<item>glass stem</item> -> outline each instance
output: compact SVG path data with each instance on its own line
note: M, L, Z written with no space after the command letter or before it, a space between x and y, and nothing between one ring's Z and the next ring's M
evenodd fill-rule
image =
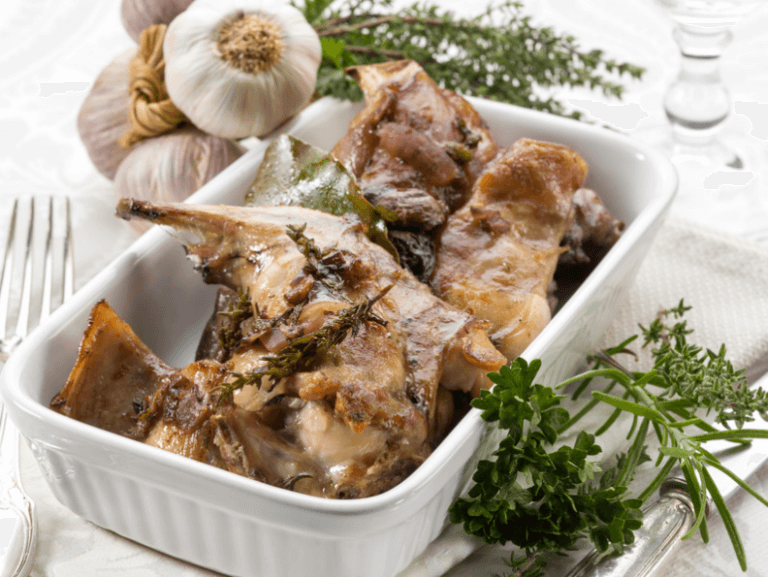
M670 86L664 99L664 107L676 138L683 145L701 146L712 143L731 110L731 101L729 93L722 81L719 68L720 57L724 50L732 40L732 33L728 27L712 27L678 24L674 32L674 37L680 48L682 57L682 65L677 78Z

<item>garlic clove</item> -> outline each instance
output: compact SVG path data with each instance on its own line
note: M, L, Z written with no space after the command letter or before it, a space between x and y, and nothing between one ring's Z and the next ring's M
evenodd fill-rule
M120 165L114 178L115 190L118 198L125 197L146 200L180 202L196 191L244 153L245 149L235 141L207 134L188 125L175 131L141 141L132 147L130 153ZM139 232L147 230L151 225L133 220L128 223Z
M121 20L125 29L134 40L138 43L142 31L153 24L168 24L188 7L192 0L122 0L120 10Z
M98 76L80 108L77 120L77 130L91 160L99 172L111 180L114 178L119 165L130 153L130 149L125 149L118 144L119 138L130 129L129 110L129 63L136 53L136 49L131 49L116 58L106 66Z
M262 0L196 0L169 25L164 42L165 67L165 81L171 100L194 124L206 132L229 138L260 137L269 133L299 111L310 101L315 89L317 71L321 60L321 47L317 34L298 9L285 3Z

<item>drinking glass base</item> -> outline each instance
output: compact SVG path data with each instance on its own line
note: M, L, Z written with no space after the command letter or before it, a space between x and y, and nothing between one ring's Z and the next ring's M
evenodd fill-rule
M702 170L712 173L720 171L751 173L758 173L768 168L768 143L741 133L730 131L722 131L714 138L708 140L694 137L688 138L674 134L668 126L645 128L632 132L634 136L660 150L671 159L674 164L690 162L698 163Z
M677 199L672 209L674 215L691 220L726 233L761 240L768 230L768 142L732 131L722 131L717 139L700 146L675 140L669 127L655 127L635 131L631 135L651 145L669 158L677 169L680 180ZM712 210L713 205L717 206L717 210Z

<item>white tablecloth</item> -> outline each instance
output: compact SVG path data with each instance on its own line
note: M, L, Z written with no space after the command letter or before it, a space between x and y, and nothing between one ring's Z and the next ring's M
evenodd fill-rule
M82 285L135 238L124 223L114 218L114 201L111 183L95 171L77 137L75 119L79 106L97 74L111 59L133 45L119 22L119 1L65 0L4 0L0 5L0 212L8 206L2 200L10 194L66 194L72 196L75 221L77 287ZM585 49L601 48L618 60L628 60L648 69L643 81L630 81L623 101L612 100L580 90L566 94L570 102L598 120L628 131L664 122L660 98L666 84L675 76L678 57L669 22L650 0L529 0L526 7L535 20L579 37ZM210 573L169 558L103 530L71 514L52 497L27 451L23 455L24 482L37 502L41 533L34 575L74 576L103 574L141 576L202 576ZM768 148L768 34L768 13L764 12L738 27L736 39L723 58L724 78L732 90L735 112L728 121L729 128L749 132L757 143ZM768 184L758 178L736 190L731 174L722 174L708 179L701 172L698 184L681 191L672 213L738 236L768 239ZM705 548L696 537L684 544L663 574L673 577L713 576L738 573L723 526L716 522L712 525L712 542ZM752 576L764 576L768 555L763 541L768 511L740 493L730 502L746 546ZM490 575L507 570L498 557L486 551L468 560L450 575ZM466 15L484 4L445 0L439 3ZM751 481L763 494L768 494L768 467L763 467ZM8 540L7 531L0 534L0 553Z

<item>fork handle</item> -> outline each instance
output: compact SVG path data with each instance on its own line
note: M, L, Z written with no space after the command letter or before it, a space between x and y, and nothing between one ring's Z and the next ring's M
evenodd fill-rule
M12 511L18 519L5 558L0 577L21 577L29 574L34 558L37 541L37 530L35 520L35 504L26 494L20 482L19 461L19 434L14 425L10 422L3 402L0 403L0 508Z
M645 577L651 575L663 562L693 525L695 518L694 507L686 487L685 481L677 478L669 478L661 487L659 500L644 510L643 525L635 534L635 542L627 548L623 554L618 556L607 556L594 550L590 553L568 573L567 577Z

